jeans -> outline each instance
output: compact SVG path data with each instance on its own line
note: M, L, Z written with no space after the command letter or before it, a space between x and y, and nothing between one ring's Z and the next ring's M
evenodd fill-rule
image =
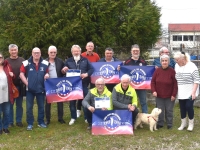
M147 96L146 91L147 90L143 90L137 89L139 90L136 90L137 95L139 99L142 110L142 113L148 113L148 109L146 97Z
M14 100L16 104L16 123L22 122L23 110L22 104L23 102L23 96L19 96L18 98L14 99ZM13 107L15 105L10 103L10 113L9 120L9 124L13 124L14 122L13 118L14 114ZM20 94L20 86L17 86L17 87L19 91Z
M0 130L3 129L7 129L9 125L9 120L10 106L10 102L3 102L5 103L1 103L0 106ZM1 111L3 114L3 119L1 113Z
M57 102L57 106L58 116L58 121L61 120L63 120L63 102ZM50 121L51 115L51 103L47 103L47 100L46 103L45 108L46 120L49 121Z
M82 108L85 109L85 113L87 121L89 124L92 124L92 112L87 108Z
M40 124L44 123L44 108L45 94L43 93L34 93L27 91L26 94L26 116L27 114L26 118L27 116L26 120L28 124L29 125L33 125L34 119L33 112L34 98L36 97L37 104L38 108L38 120L37 118L38 124Z
M69 108L70 106L71 118L73 119L77 119L76 105L76 100L73 100L68 103L70 103Z
M194 107L193 109L194 100L189 99L185 99L183 100L179 100L180 111L181 115L181 119L182 119L186 118L186 114L188 113L188 117L190 120L194 118Z

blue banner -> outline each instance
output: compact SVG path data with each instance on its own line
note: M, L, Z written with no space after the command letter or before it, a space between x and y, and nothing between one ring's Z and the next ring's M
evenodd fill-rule
M54 78L50 78L45 81L45 86L47 102L50 103L56 102L60 102L74 100L83 99L82 81L80 77L80 76L78 77L68 77Z
M120 71L120 78L123 74L127 74L130 75L131 79L131 86L135 89L151 89L151 81L153 74L155 70L155 66L121 66Z
M120 82L119 77L119 71L117 69L118 65L120 65L123 63L120 61L117 61L113 62L96 62L92 63L93 67L94 67L94 71L92 75L91 76L91 82L94 83L95 83L96 79L100 78L100 77L104 78L106 84L120 83L118 82Z
M107 111L99 110L95 110L92 117L92 134L95 135L102 135L119 134L133 134L132 117L132 112L131 112L127 110L105 110Z

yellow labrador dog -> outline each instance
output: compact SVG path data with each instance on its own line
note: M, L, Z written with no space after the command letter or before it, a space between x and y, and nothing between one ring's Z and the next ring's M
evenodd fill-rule
M135 124L134 129L137 129L137 127L139 124L141 128L143 128L142 123L149 124L150 128L150 131L153 132L154 132L153 129L156 130L157 130L157 123L159 115L162 111L162 110L158 108L154 108L151 113L152 114L138 113Z

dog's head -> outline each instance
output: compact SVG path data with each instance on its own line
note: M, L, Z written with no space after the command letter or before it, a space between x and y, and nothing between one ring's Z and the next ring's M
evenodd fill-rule
M152 116L159 116L159 115L162 111L162 110L158 108L154 108L151 113Z

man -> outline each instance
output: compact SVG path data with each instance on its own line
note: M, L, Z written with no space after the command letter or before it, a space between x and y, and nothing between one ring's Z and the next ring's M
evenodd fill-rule
M6 59L11 66L12 69L14 74L15 78L13 82L16 87L18 88L19 92L20 94L22 89L20 89L20 82L19 78L20 70L21 65L24 60L24 58L18 56L18 46L15 44L10 44L8 48L9 49L10 57ZM22 120L23 112L23 108L22 104L23 100L23 95L19 95L19 97L14 100L16 104L16 116L15 120L16 122L16 126L21 127L23 127ZM10 104L10 108L9 125L10 127L14 126L14 122L13 115L14 117L13 106L15 104Z
M33 126L34 119L33 112L34 99L36 96L36 99L38 107L38 117L37 122L38 120L38 126L42 128L46 128L47 127L45 123L44 122L44 103L45 97L44 80L48 78L49 78L48 69L48 61L42 59L41 56L41 52L39 48L35 47L32 51L32 56L27 60L23 61L23 63L20 69L20 77L23 83L27 86L26 99L26 120L28 124L27 129L28 130L32 130Z
M170 52L166 47L162 47L159 52L159 55L162 56L164 54L168 55L169 56L170 56ZM153 64L153 66L154 64L156 69L158 69L156 68L161 67L160 58L161 57L154 59ZM169 66L173 68L174 68L176 63L175 63L174 59L170 58L170 62Z
M71 49L72 55L73 57L68 58L65 64L66 68L65 66L62 70L63 73L65 73L69 70L67 69L79 69L81 71L81 75L80 76L82 79L82 85L84 97L86 96L88 92L88 88L87 88L89 84L90 80L90 76L91 76L94 70L93 66L91 64L87 58L81 56L81 49L79 45L73 45ZM73 125L76 119L77 119L76 104L76 100L72 100L74 101L70 101L70 105L71 119L69 123L69 125ZM79 101L82 105L82 100L78 100L78 103Z
M109 47L105 49L105 58L101 58L98 62L107 62L120 61L120 60L114 57L113 58L114 53L113 49ZM116 84L106 84L106 88L107 87L109 91L112 91L114 87Z
M140 50L139 45L136 44L131 47L131 52L132 56L127 60L124 63L124 65L142 66L146 66L147 64L145 60L140 57ZM142 113L148 113L148 110L146 98L146 90L140 89L136 89L137 96L139 97L140 102L142 109Z
M61 71L64 66L64 63L60 58L56 57L57 53L57 48L54 46L50 46L48 49L48 53L49 57L46 59L49 63L49 77L52 78L63 77L64 74L61 72L63 71ZM66 122L63 119L63 102L57 102L58 119L58 121L62 124ZM45 107L46 121L47 121L46 124L48 125L50 124L51 110L51 103L47 103L47 100L46 103Z
M88 128L86 129L90 130L92 126L92 114L95 110L95 97L109 97L110 99L110 107L108 108L102 108L102 110L112 110L113 108L111 98L111 93L107 88L105 85L105 82L103 78L98 78L95 82L95 88L91 89L90 90L82 102L82 104L85 109L87 120L89 124Z
M132 120L134 126L135 119L138 113L137 104L137 95L135 91L136 90L132 88L130 84L131 83L131 79L129 75L125 74L121 77L121 83L117 84L114 88L112 92L112 96L113 106L114 110L127 110L127 109L132 112Z
M94 52L94 43L91 41L87 43L86 46L86 52L83 52L81 55L86 58L91 62L96 62L100 60L100 58L98 54ZM77 106L77 117L80 117L81 113L81 108L82 104L80 102L82 101L78 101ZM91 80L90 83L90 88L93 88L94 86L95 85L91 83Z

